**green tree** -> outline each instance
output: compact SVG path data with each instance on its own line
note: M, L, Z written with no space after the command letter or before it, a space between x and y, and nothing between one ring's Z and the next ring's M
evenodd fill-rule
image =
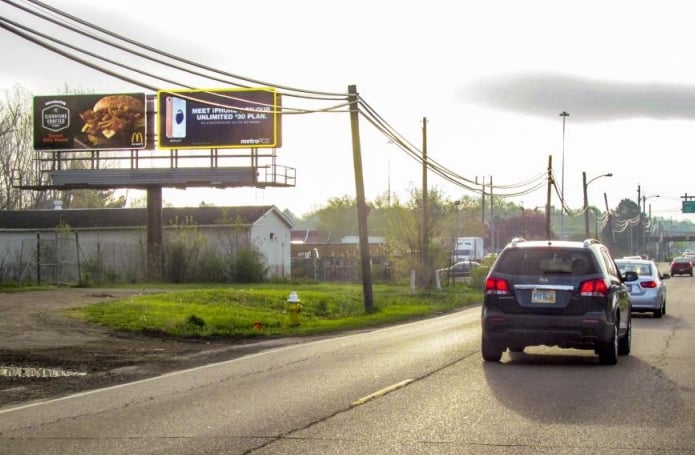
M115 190L70 190L63 193L63 207L68 208L123 208L126 204L126 197L123 195L115 198Z
M317 221L316 228L326 235L327 241L332 242L339 242L345 235L358 235L358 229L356 209L356 199L351 196L345 195L341 197L335 197L328 200L327 205L316 211Z
M482 198L476 198L469 196L464 196L459 200L454 202L456 209L456 222L455 226L456 232L456 237L472 236L479 237L486 237L488 234L487 227L483 221L483 215L481 206L482 202Z
M626 198L621 201L613 212L611 218L611 228L613 244L608 245L612 248L612 253L616 256L630 255L639 254L643 248L643 229L641 209L640 205L631 199Z
M545 214L535 211L530 211L521 209L519 215L497 220L495 225L500 248L507 244L515 237L522 237L528 240L538 240L547 238L546 229L546 219Z
M417 283L421 287L427 287L431 286L435 271L439 266L447 264L450 248L451 203L444 198L440 190L435 188L428 191L428 199L425 212L421 190L414 188L410 188L410 198L405 205L397 203L390 208L388 223L387 240L397 276L407 276L410 270L416 270Z

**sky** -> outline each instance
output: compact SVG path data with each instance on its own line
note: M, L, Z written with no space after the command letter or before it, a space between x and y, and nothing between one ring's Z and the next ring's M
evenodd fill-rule
M470 182L493 182L495 193L527 209L544 208L548 194L545 184L527 193L528 183L545 174L551 161L556 183L570 211L583 207L582 173L586 174L589 205L614 209L622 199L644 197L645 211L668 220L694 219L695 214L681 214L682 197L695 191L691 153L695 148L695 65L691 45L695 41L690 2L629 0L566 2L552 0L442 1L372 1L266 0L262 2L202 0L194 2L149 0L144 2L59 0L44 3L147 45L251 80L314 92L347 93L350 86L400 136L421 150L426 147L428 158ZM300 217L324 206L330 198L356 195L349 113L342 111L283 116L282 146L277 149L277 164L297 169L295 188L165 189L163 203L177 206L273 204ZM154 92L69 60L0 28L0 91L19 85L37 96L63 92L66 87L97 93ZM372 200L389 192L405 202L411 189L422 187L422 166L362 117L359 125L366 200ZM37 8L27 0L0 0L0 18L31 26L54 37L65 33L15 7ZM452 200L476 195L473 185L459 185L428 172L428 185ZM72 33L64 39L107 56L117 53ZM224 87L220 83L191 77L190 82L203 89ZM120 59L150 70L150 63L118 54ZM283 98L283 105L303 106L303 101ZM173 88L166 81L149 82L161 89ZM560 206L559 196L554 191L550 204ZM152 64L152 71L165 75L165 70ZM138 191L128 191L128 198L138 198Z

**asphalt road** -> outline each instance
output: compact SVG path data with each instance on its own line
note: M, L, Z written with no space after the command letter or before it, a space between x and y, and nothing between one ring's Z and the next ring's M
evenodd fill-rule
M694 336L695 306L692 302L695 280L686 276L668 280L669 298L666 317L635 316L632 355L620 358L617 366L600 366L593 352L534 347L521 354L505 354L501 363L483 363L480 353L479 308L401 326L262 351L233 360L46 402L38 402L0 410L0 454L244 454L381 454L385 453L440 454L528 454L547 453L570 454L695 454L695 355L691 347Z

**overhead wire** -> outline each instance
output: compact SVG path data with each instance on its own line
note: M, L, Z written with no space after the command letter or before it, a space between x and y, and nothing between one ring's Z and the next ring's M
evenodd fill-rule
M360 99L360 105L364 107L360 112L364 118L372 124L377 129L385 134L392 142L398 146L419 163L426 162L427 167L444 179L470 191L480 194L484 191L483 187L490 187L495 190L521 188L520 191L512 192L496 193L495 195L499 197L514 197L529 194L536 191L545 185L545 172L540 173L532 178L517 184L500 186L494 185L485 185L466 178L452 171L439 163L428 156L426 159L421 151L416 147L407 141L401 138L381 116L362 99Z
M64 19L167 59L227 77L250 83L279 89L281 95L316 100L336 100L340 103L321 109L292 108L285 106L280 107L280 114L302 114L322 112L347 112L354 107L371 124L411 158L421 164L423 163L434 173L450 183L478 194L486 194L485 188L496 197L516 197L533 193L545 185L545 172L539 174L521 182L506 185L478 183L455 172L430 157L425 158L422 152L398 133L360 96L356 106L351 106L346 94L302 89L267 82L242 76L224 71L168 53L121 35L69 14L38 0L24 0L27 2L50 13L47 14L22 6L11 0L0 0L21 10L73 32L119 50L179 71L242 88L250 88L244 84L178 65L119 44L84 31L76 26L67 24ZM162 91L152 85L104 68L39 39L49 40L57 44L132 72L151 78L189 89L194 89L191 85L144 71L107 58L44 34L5 18L0 17L0 27L5 29L25 39L71 60L111 76L153 91ZM227 96L230 100L241 100L232 96ZM222 102L220 106L235 108ZM206 93L219 95L218 91ZM509 192L502 190L518 190Z
M124 36L77 17L38 0L24 0L27 2L51 12L104 34L153 53L197 68L254 84L273 87L291 92L302 93L306 95L316 95L343 98L347 97L347 93L324 92L291 87L250 78L220 70L161 50ZM112 42L100 39L92 35L83 33L58 21L54 21L39 13L23 7L10 0L1 0L27 12L33 14L82 34L89 38L101 41L103 43L134 54L180 70L182 69L161 60L146 56ZM234 82L218 79L219 82L229 83L233 85L243 86ZM193 73L200 76L215 80L213 77L200 73Z
M250 87L231 81L181 67L102 38L61 21L22 6L11 0L1 0L4 2L68 30L103 44L176 70L192 74L238 87L246 88ZM41 33L12 21L13 25L69 48L89 56L133 72L189 89L194 89L192 85L146 72L141 70L88 51L82 46L76 46ZM35 39L29 39L25 34L3 27L45 48L72 60L96 70L141 87L157 91L158 89L147 83L139 81L88 62L69 53ZM334 100L341 100L339 104L320 109L294 108L285 106L281 109L283 114L303 114L321 112L348 112L345 108L348 104L344 100L345 94L335 94ZM46 6L50 11L102 32L133 43L140 46L144 46L148 50L156 51L155 49L132 40L120 36L49 6ZM198 65L170 54L162 53L168 57L184 61L191 65ZM239 110L245 110L236 106L221 104L222 107ZM221 93L215 92L208 93L224 98L233 98ZM295 96L307 99L306 95L299 96L284 92L279 93L284 96ZM43 3L30 0L26 1L44 6ZM321 98L313 97L313 99L329 100L325 96ZM262 84L277 89L278 85L270 85ZM266 107L274 108L273 104Z

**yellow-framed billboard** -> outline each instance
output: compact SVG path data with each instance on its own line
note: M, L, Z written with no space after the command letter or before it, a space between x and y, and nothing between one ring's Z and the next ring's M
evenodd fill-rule
M280 96L274 88L235 88L223 89L158 90L157 95L157 127L158 147L164 149L229 148L276 148L281 146L281 109Z

